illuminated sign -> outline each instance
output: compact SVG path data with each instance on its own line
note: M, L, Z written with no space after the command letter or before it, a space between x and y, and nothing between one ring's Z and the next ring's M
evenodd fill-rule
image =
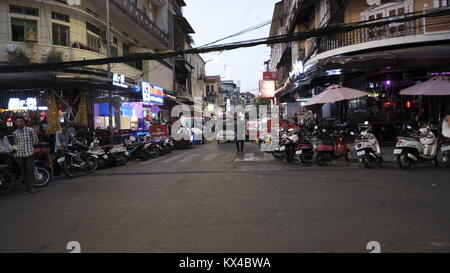
M291 78L297 77L302 74L304 73L304 66L302 61L299 61L294 64L293 69L289 74Z
M128 87L125 83L125 76L123 75L118 74L114 73L113 76L113 85L116 86L124 88L128 88Z
M158 87L156 86L152 86L148 83L143 81L142 86L143 103L153 103L161 105L165 104L164 103L164 93L163 88Z
M262 82L261 80L261 97L264 98L273 98L275 95L275 81L267 81L263 80Z
M26 100L22 100L18 98L10 98L9 101L8 106L8 110L19 111L25 111L29 110L34 111L40 110L38 111L47 111L49 107L44 106L40 107L37 106L37 99L35 98L27 98Z

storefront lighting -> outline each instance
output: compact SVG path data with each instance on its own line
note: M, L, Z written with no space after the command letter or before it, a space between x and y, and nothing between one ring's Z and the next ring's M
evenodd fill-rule
M342 69L337 69L333 70L327 70L326 72L327 76L337 75L341 75L342 73Z

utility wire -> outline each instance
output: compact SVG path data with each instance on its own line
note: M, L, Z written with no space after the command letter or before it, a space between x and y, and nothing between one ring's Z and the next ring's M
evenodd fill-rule
M410 14L406 14L400 18L389 18L389 20L383 19L369 21L362 21L353 23L337 25L295 33L291 35L283 35L266 38L262 38L220 45L176 51L170 51L154 53L143 53L130 56L106 58L78 61L61 62L50 64L30 64L7 66L0 67L0 72L38 71L41 70L63 69L75 66L98 65L110 63L124 63L139 60L158 60L181 55L205 53L217 51L231 50L241 48L252 47L265 44L272 45L274 44L305 40L314 37L321 37L344 32L366 28L378 27L388 25L394 23L408 22L424 18L441 17L446 15L450 15L450 9L441 9L427 13L419 12L415 12Z

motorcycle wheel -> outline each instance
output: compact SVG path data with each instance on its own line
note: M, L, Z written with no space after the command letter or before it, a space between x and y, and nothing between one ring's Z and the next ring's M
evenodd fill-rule
M301 158L297 157L299 156L294 156L293 159L292 163L294 163L296 165L301 165L303 163Z
M117 163L121 166L122 166L126 165L128 161L125 156L126 155L120 154L117 157Z
M283 153L276 152L272 152L273 157L278 160L279 160L283 158Z
M375 166L375 162L373 158L369 155L366 154L362 159L362 163L365 168L370 169L374 168Z
M400 168L405 169L409 169L412 165L412 161L408 156L407 154L403 153L397 157L397 161Z
M5 196L10 194L14 188L14 184L12 180L9 177L2 175L2 177L0 177L0 184L1 182L0 189L0 196Z
M35 186L38 187L44 187L50 182L51 178L50 172L45 168L41 167L36 167L35 182Z
M87 165L86 170L85 168L86 173L93 173L97 170L98 166L98 159L97 159L93 157L89 157L87 160Z
M308 157L308 155L304 153L303 153L301 157L301 161L303 164L307 164L311 162L312 160L312 156Z
M76 176L76 167L71 164L70 162L66 161L65 161L62 167L65 174L68 178L75 178Z

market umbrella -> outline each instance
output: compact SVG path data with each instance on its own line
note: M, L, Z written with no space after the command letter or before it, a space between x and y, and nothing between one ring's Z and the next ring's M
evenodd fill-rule
M83 94L80 98L77 114L75 122L75 124L81 127L86 128L88 127L87 111L86 102L86 96Z
M450 96L450 81L449 77L438 76L432 78L429 80L402 90L400 91L399 95L423 96ZM439 115L438 120L441 121L441 98L439 98L439 105L438 109Z
M50 97L49 106L48 125L46 132L48 136L49 135L55 134L56 132L60 130L60 126L59 115L55 97L54 93L52 93Z
M421 96L419 95L428 96L443 96L450 95L450 81L448 77L438 76L424 82L405 89L401 90L400 95L404 95Z
M337 102L346 100L350 100L358 98L367 96L369 94L366 92L341 86L342 85L330 85L326 90L309 101L304 106L309 106L319 104L323 104Z

